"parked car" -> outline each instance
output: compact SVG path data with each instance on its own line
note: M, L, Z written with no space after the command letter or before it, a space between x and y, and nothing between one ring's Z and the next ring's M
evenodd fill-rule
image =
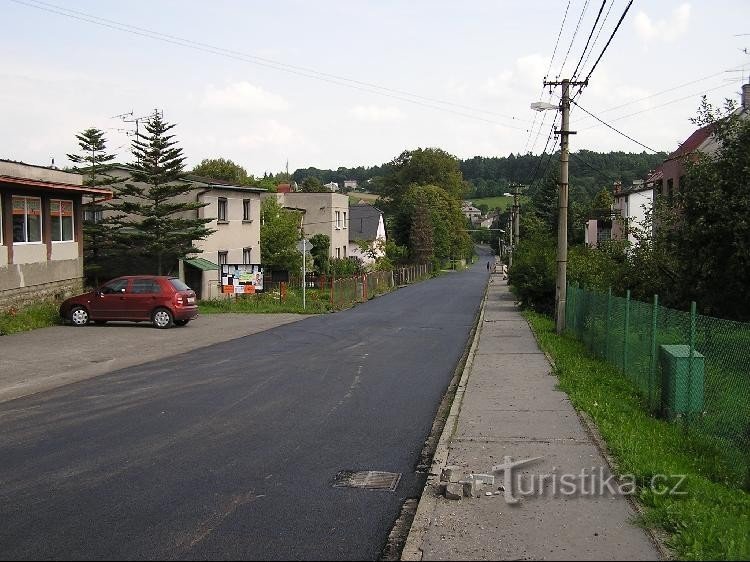
M167 276L140 275L119 277L110 281L93 291L67 299L60 306L60 316L74 326L84 326L91 321L102 325L108 321L132 321L136 322L151 321L156 328L165 329L174 325L184 326L198 314L195 292L179 279Z

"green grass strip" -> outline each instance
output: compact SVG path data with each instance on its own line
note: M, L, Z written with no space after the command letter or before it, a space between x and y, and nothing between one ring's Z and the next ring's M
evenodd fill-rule
M646 401L638 392L634 385L612 366L590 355L582 343L568 335L556 336L553 321L547 317L533 312L525 312L524 316L530 323L542 347L554 360L560 388L568 394L574 406L590 415L599 429L617 463L618 473L636 476L640 491L638 499L645 509L644 525L666 531L670 537L667 544L682 560L750 560L750 495L742 490L745 477L737 460L739 456L748 454L733 447L719 447L716 443L688 433L679 425L655 418L649 414ZM653 475L687 475L682 487L685 495L655 494L650 485Z
M59 303L47 301L34 304L21 308L12 308L0 313L0 335L6 335L28 331L39 328L52 326L61 323L61 319L59 315Z

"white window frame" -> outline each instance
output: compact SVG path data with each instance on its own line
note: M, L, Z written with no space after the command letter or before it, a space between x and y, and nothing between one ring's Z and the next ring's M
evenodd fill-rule
M243 248L243 264L251 264L252 262L252 248L250 247L245 247L247 248Z
M343 213L343 228L346 228L347 226L347 213L345 210Z
M335 229L340 231L341 227L341 211L335 211Z
M219 252L218 250L218 264L219 266L228 264L228 251L224 250L220 250Z
M11 204L13 208L13 199L24 199L24 236L28 235L28 212L27 201L31 199L35 199L39 201L40 218L39 223L39 241L15 241L14 237L11 242L15 245L39 245L44 244L44 227L43 229L44 216L41 197L18 195L12 195L11 200ZM11 212L12 214L13 209L12 207Z
M243 222L252 222L252 205L250 199L243 199Z
M52 213L52 206L53 202L60 202L60 214L62 210L62 203L70 203L71 207L71 217L72 225L71 234L72 238L68 240L62 239L63 231L62 214L59 215L60 219L59 232L60 240L53 240L53 231L50 232L50 239L53 244L75 242L75 206L73 200L57 199L50 199L49 202L50 224L52 223L51 219L54 215Z

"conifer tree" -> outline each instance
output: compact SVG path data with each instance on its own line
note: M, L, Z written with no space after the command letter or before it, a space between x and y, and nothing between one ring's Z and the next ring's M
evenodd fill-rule
M165 122L160 112L154 111L145 124L146 133L139 133L132 144L132 153L135 159L130 171L132 183L126 182L118 191L119 200L110 206L119 213L114 219L118 226L120 243L151 263L151 269L158 275L173 271L178 260L202 251L193 245L196 241L204 239L214 231L205 226L212 218L199 218L197 210L206 205L187 196L195 187L183 180L185 158L174 137L170 132L176 125Z
M98 287L100 274L104 271L105 265L112 256L113 248L112 222L102 217L105 206L94 201L83 204L83 217L84 272L88 281ZM94 187L109 187L118 182L118 178L109 175L116 155L107 152L107 142L103 131L93 127L87 129L76 135L80 154L67 154L68 159L74 164L74 170L84 176L83 185Z

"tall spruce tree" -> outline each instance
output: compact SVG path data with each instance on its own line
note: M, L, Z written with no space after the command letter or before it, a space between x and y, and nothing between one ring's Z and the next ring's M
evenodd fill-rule
M114 246L111 220L103 218L104 206L94 200L84 203L83 237L84 253L84 273L88 282L98 286L99 278L112 254ZM108 174L112 170L115 155L107 152L105 133L99 129L91 127L76 135L79 147L79 154L67 154L68 159L74 164L74 170L84 176L83 185L95 187L109 187L121 180Z
M119 213L114 219L118 226L120 242L132 252L137 253L146 267L160 275L173 270L178 260L202 251L193 244L215 232L205 226L212 218L199 218L197 210L207 205L186 197L194 188L183 180L184 163L185 159L173 135L168 133L176 126L166 122L157 110L145 123L146 134L139 133L132 144L132 153L136 161L131 164L130 176L133 183L127 182L118 191L119 200L110 206Z

